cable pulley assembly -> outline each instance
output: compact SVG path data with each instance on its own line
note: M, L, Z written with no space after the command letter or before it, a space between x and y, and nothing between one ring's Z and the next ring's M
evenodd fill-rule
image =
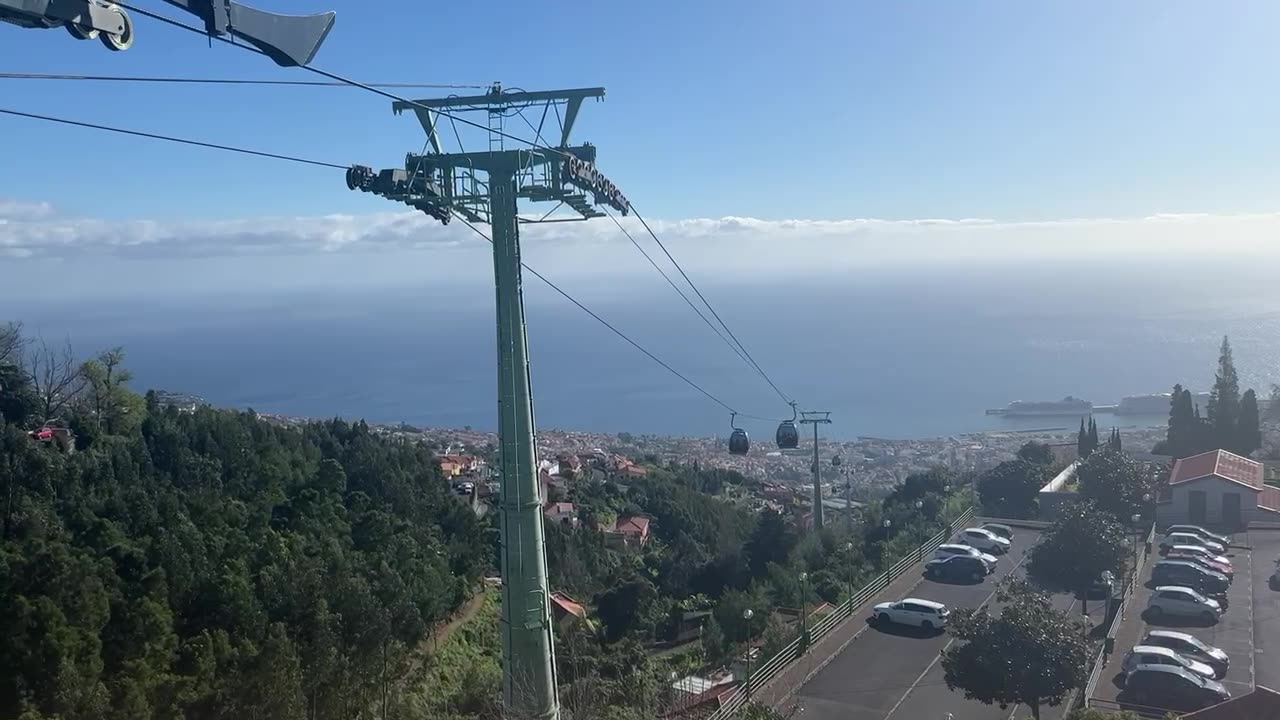
M201 18L210 37L230 37L242 40L285 67L304 66L310 63L332 28L337 13L331 11L307 16L292 16L262 11L231 0L164 0L168 3ZM134 40L134 27L128 9L163 20L162 16L106 0L0 0L0 21L31 29L48 29L63 27L76 39L98 39L111 51L129 50Z

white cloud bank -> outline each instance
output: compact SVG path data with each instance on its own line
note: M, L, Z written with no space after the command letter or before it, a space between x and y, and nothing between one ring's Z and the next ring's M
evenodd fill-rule
M926 219L766 220L744 217L649 222L682 262L728 274L807 274L885 264L1070 258L1078 260L1094 256L1167 257L1172 254L1208 255L1273 253L1280 245L1280 212L1242 215L1163 214L1131 219L1074 219L1008 223L991 219ZM65 260L106 257L121 260L169 260L250 257L330 256L479 249L486 243L457 221L446 227L417 212L167 222L146 220L118 221L63 216L48 204L0 199L0 256L10 266L17 260ZM647 265L610 220L524 227L527 256L555 262L562 270L589 270L594 273ZM656 259L662 256L638 222L626 218L625 225Z

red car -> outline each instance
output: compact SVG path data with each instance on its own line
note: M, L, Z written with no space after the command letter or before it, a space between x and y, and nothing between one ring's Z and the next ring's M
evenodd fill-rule
M1197 554L1177 552L1173 551L1166 556L1166 559L1174 560L1175 559L1193 562L1207 569L1215 571L1227 576L1228 580L1233 580L1234 570L1233 566L1228 562L1223 562Z

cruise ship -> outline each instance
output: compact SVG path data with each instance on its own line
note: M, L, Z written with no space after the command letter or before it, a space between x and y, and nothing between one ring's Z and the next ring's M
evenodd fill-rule
M1156 393L1144 395L1126 396L1115 406L1098 406L1094 408L1096 412L1118 415L1158 415L1167 414L1170 410L1172 393ZM1193 403L1199 405L1203 408L1207 405L1210 393L1206 392L1192 393Z
M1006 408L989 409L985 412L989 415L1000 415L1012 417L1027 416L1058 417L1075 417L1091 414L1093 410L1093 402L1068 396L1060 401L1013 401Z

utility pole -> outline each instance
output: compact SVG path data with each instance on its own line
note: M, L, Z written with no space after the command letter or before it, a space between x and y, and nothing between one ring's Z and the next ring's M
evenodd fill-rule
M603 99L603 87L540 92L505 91L497 83L484 95L393 103L393 111L413 110L428 137L428 153L407 155L404 167L374 172L372 168L356 165L347 172L347 187L403 202L447 224L454 214L471 222L488 223L492 230L497 315L499 463L501 471L500 513L505 714L525 720L558 720L559 714L553 633L547 575L526 332L521 283L520 226L527 223L581 220L604 216L594 205L607 204L626 216L630 206L623 194L595 169L596 148L588 143L570 147L569 136L585 98ZM488 147L475 152L445 153L436 127L441 113L484 112L488 115ZM503 120L530 111L542 114L534 131L543 147L505 150ZM516 211L519 199L559 203L539 220L521 218ZM558 124L558 134L545 141L542 133L549 119ZM562 206L574 211L572 216L552 217Z
M824 411L801 412L800 424L813 424L814 436L814 455L812 464L814 483L814 529L819 530L824 526L821 487L821 468L819 460L819 444L818 425L823 424L828 424L832 422L829 418L830 412Z

